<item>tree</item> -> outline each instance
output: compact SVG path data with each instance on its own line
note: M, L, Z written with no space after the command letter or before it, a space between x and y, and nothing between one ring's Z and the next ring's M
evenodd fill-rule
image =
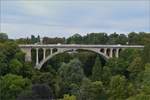
M49 86L45 84L34 84L32 87L32 89L25 91L24 91L21 93L19 95L17 99L18 100L49 100L53 99L53 95L51 90Z
M85 35L87 36L83 36L83 43L86 44L106 44L108 40L108 38L107 33L91 33L89 34Z
M95 64L95 59L97 55L96 53L88 51L80 50L76 51L79 53L74 53L72 54L72 58L77 58L81 61L83 66L82 65L84 72L84 74L88 77L92 75L92 69L94 62Z
M0 51L0 76L3 75L4 75L9 72L9 68L7 58L6 60L7 57L3 54L4 53Z
M85 77L83 71L82 66L81 68L81 63L78 59L74 59L72 60L67 64L63 63L61 67L59 68L58 73L61 78L62 82L60 85L61 89L60 92L61 90L60 94L62 95L63 94L67 94L72 92L74 94L79 94L74 92L76 92L79 90L76 90L81 83L82 79Z
M24 66L20 69L20 75L24 76L22 77L26 77L30 79L32 79L30 78L34 75L34 71L35 72L33 67L31 63L30 62L26 62L22 65Z
M148 63L145 65L145 69L142 75L142 85L143 89L141 90L145 93L143 94L150 95L150 63Z
M139 39L138 44L144 45L149 44L150 44L150 33L141 32L140 31L138 35Z
M108 44L117 44L118 38L119 40L119 36L115 31L114 33L109 35L109 39Z
M29 88L31 84L30 80L26 79L28 78L24 78L21 76L19 76L11 74L8 74L0 78L0 87L1 85L0 92L0 96L1 100L15 100L19 93L26 89L30 89Z
M63 98L63 100L76 100L76 96L72 95L65 94Z
M74 34L74 35L70 37L67 39L67 43L72 44L81 44L82 42L82 36L79 34Z
M33 35L31 35L31 41L32 43L36 43L40 41L40 36L38 34L37 38Z
M37 42L40 42L40 36L38 34L37 38Z
M127 36L124 34L120 34L119 36L116 44L120 44L124 45L127 44L128 40Z
M22 63L26 62L25 61L25 53L21 52L23 51L20 51L16 52L16 54L14 56L15 59L19 59L17 60L20 61Z
M112 76L111 69L109 67L105 66L103 68L102 77L102 81L104 85L108 85Z
M137 79L137 75L143 70L144 70L144 69L141 58L140 57L136 57L131 63L128 67L127 69L130 73L130 78L132 81L136 81L134 80Z
M150 95L138 94L135 96L130 97L126 100L150 100Z
M95 63L92 70L92 80L94 81L98 81L102 79L102 67L99 57L97 55L95 62Z
M78 96L78 100L105 100L106 99L105 96L105 92L104 91L102 82L100 81L91 82L89 79L84 79L80 88L80 95Z
M10 68L10 72L14 74L19 74L21 70L23 67L22 63L20 62L16 59L12 59L10 62L9 66Z
M124 76L128 77L127 66L128 68L129 63L121 58L117 59L118 58L111 58L113 59L109 59L109 60L106 64L106 66L110 68L112 75L116 75L120 74L121 75L126 75Z
M17 45L18 44L13 43L15 42L10 42L6 41L5 43L0 43L0 75L4 75L10 72L10 68L12 68L8 65L11 65L9 64L13 62L12 61L14 58L17 59L15 58L22 59L21 56L15 54L21 51L19 49ZM20 65L21 63L21 62L17 60L17 63L18 61Z
M51 91L55 97L56 93L57 94L56 92L59 91L56 89L60 87L57 87L57 77L58 79L57 75L53 75L52 73L46 72L35 71L31 79L33 84L43 84L48 85L52 90Z
M5 33L0 33L0 40L7 40L8 39L8 35Z
M137 33L133 32L132 32L128 34L128 38L129 44L138 44L139 38Z
M145 65L145 69L146 70L142 71L142 74L141 77L142 75L141 80L143 80L139 83L141 84L139 88L139 93L135 95L130 96L127 100L149 100L150 98L150 63L148 63Z
M32 91L34 96L35 95L38 100L40 98L45 100L48 99L46 100L52 99L53 95L51 90L49 86L44 84L36 84L32 86Z
M143 56L142 56L144 64L145 63L150 63L150 44L146 44L148 45L145 45L143 52Z
M59 71L59 74L62 78L63 80L69 83L75 83L79 84L82 80L84 77L84 75L83 70L81 66L81 62L77 59L75 59L71 60L68 64L64 64L60 67L58 73Z
M134 89L132 84L131 83L129 84L124 76L116 75L117 76L113 76L111 79L109 86L109 90L108 95L109 93L109 99L112 100L123 100L127 98L128 96L134 94L131 92L134 92Z
M46 44L55 44L59 43L64 44L65 42L65 38L60 38L56 37L54 38L44 37L43 39L43 43Z
M119 57L120 57L119 60L120 58L128 62L129 63L131 63L136 57L140 57L141 51L137 49L130 48L126 48L128 49L125 49L121 51Z

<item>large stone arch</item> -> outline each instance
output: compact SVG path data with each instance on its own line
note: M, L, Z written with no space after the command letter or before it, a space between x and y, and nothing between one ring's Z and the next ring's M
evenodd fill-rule
M56 51L58 52L56 52L52 54L51 54L41 61L39 63L36 67L35 65L35 68L40 69L41 69L44 64L45 63L50 59L58 54L70 51L70 50L74 50L75 51L80 49L81 50L91 51L101 55L106 61L110 58L104 53L99 51L101 50L99 49L94 49L86 48L72 49L74 48L70 49L72 48L66 49L67 48L63 49L65 48L60 48Z

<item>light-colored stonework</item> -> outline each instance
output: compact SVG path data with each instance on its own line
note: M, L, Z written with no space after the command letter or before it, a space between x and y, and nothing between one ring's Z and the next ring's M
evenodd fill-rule
M31 62L32 61L31 56L31 50L34 49L36 50L36 64L35 68L40 69L46 61L50 59L54 56L61 53L66 52L75 51L81 49L81 50L85 50L92 51L101 55L104 59L108 60L109 58L116 57L118 58L119 56L119 51L125 48L137 48L141 49L145 47L141 45L87 45L71 44L53 44L43 45L31 44L29 45L19 45L19 46L24 53L26 54L25 57L25 61ZM44 49L42 50L43 52L43 60L39 61L39 49ZM46 51L49 50L50 50L50 54L48 55L46 55Z

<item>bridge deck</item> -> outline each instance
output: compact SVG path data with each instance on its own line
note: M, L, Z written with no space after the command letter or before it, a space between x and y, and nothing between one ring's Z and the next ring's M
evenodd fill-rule
M142 45L87 45L73 44L60 44L62 45L54 44L30 44L26 45L19 45L19 47L24 48L144 48L144 46Z

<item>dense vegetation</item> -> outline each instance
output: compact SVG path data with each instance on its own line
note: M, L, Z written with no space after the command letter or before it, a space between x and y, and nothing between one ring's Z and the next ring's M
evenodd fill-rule
M68 100L150 100L150 33L146 33L142 32L138 33L132 32L127 36L123 34L119 34L115 33L108 35L105 33L93 33L83 36L76 34L66 39L64 38L53 38L43 37L43 43L47 44L51 43L55 44L59 43L78 44L141 44L145 46L143 50L135 49L125 49L120 52L119 58L114 58L110 59L106 62L101 56L92 52L86 51L80 51L77 53L64 53L57 55L51 59L43 66L41 70L37 70L33 68L34 63L29 62L25 62L24 58L25 54L22 52L18 46L18 44L27 44L40 42L40 36L36 37L32 35L31 38L13 40L8 38L7 34L3 33L0 33L0 100L49 100L53 99Z

